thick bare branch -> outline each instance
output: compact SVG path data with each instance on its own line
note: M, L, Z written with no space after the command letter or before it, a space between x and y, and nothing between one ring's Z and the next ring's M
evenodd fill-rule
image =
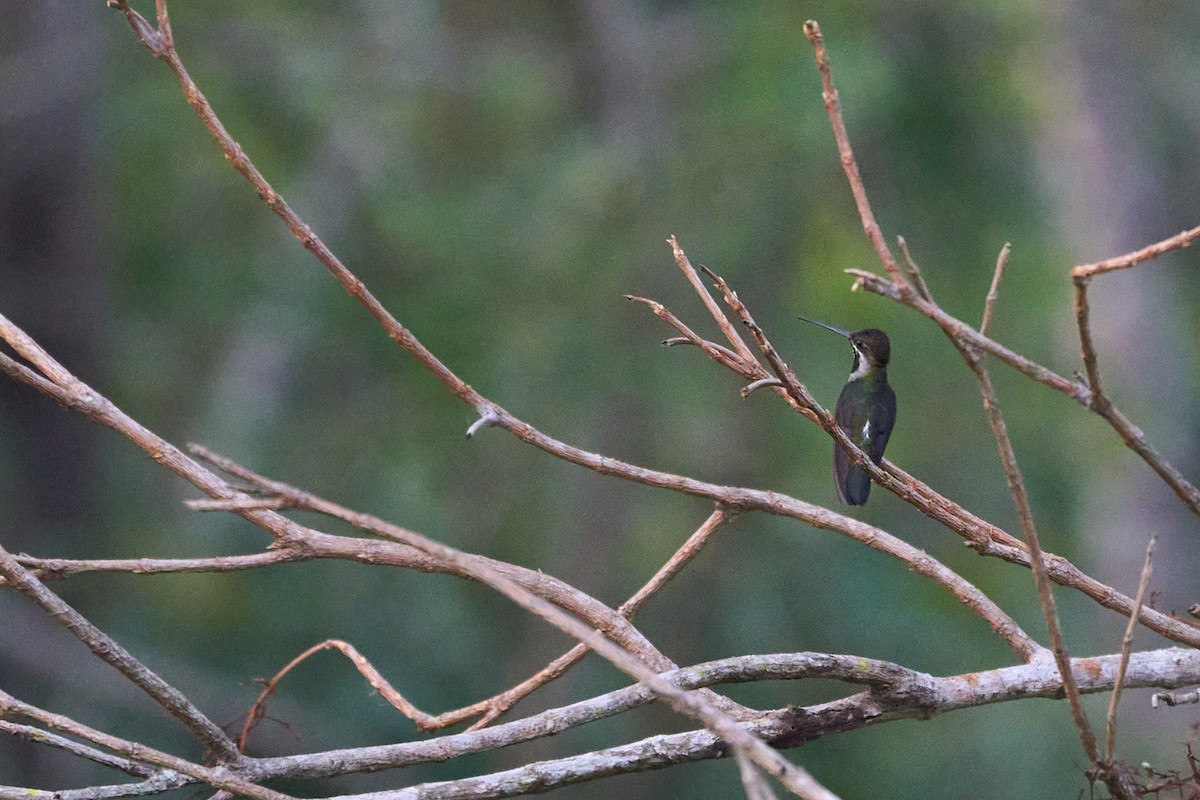
M682 687L695 688L726 682L825 678L871 688L824 704L776 709L742 725L777 748L793 747L836 733L906 719L926 719L935 715L1002 702L1061 696L1062 684L1058 669L1049 659L998 669L937 678L878 660L848 655L797 653L735 657L684 668L661 676ZM432 740L250 760L247 774L259 780L285 776L315 778L442 760L558 733L653 701L653 693L643 686L634 685L597 697L477 731L447 735ZM506 797L621 774L727 755L721 740L706 729L659 736L596 752L533 764L503 773L438 784L440 792L455 789L460 797L485 797L508 786ZM1175 687L1200 682L1200 652L1192 649L1171 648L1132 654L1126 675L1125 687ZM1116 654L1074 660L1073 670L1079 677L1080 690L1086 694L1109 691L1114 684L1121 657ZM531 785L525 779L538 774L544 779Z

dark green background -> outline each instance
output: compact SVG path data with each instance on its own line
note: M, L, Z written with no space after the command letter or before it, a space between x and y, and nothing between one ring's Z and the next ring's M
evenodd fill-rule
M881 327L891 334L899 420L888 455L922 480L1015 534L1015 518L972 376L932 322L880 298L850 291L843 267L876 268L837 158L802 20L820 18L860 165L885 234L905 236L945 310L977 325L996 255L1005 240L1014 247L991 332L1003 342L1067 376L1080 367L1067 273L1071 265L1124 253L1199 222L1200 11L1193 3L771 2L220 2L172 5L178 49L219 115L276 188L404 324L466 381L531 424L569 443L648 466L834 505L828 437L765 391L742 401L737 379L691 349L658 346L671 331L624 293L658 298L705 335L717 335L663 242L674 233L693 260L725 274L816 397L832 405L850 363L844 342L794 319L800 313L846 328ZM0 52L0 310L125 411L175 444L198 440L260 471L464 549L548 571L615 605L631 594L706 517L707 503L598 476L543 455L496 429L465 440L473 414L395 345L298 244L223 159L171 78L102 2L7 3ZM54 588L222 723L237 722L257 690L250 682L327 636L352 641L413 701L432 712L468 703L514 684L561 651L568 641L485 588L449 578L334 562L227 575L79 577ZM638 619L643 630L680 664L751 652L810 650L855 653L943 675L1008 665L1013 655L951 596L881 555L794 522L751 515L737 520ZM124 441L9 380L0 382L0 536L7 550L68 557L198 556L255 551L269 542L247 522L183 509L194 492ZM1046 546L1131 595L1149 533L1160 535L1152 600L1165 612L1196 602L1196 520L1104 424L1071 401L998 365L993 372ZM1082 755L1064 703L1009 704L835 736L787 754L845 797L1074 797L1085 789ZM1107 389L1169 459L1196 479L1197 252L1188 250L1094 284L1095 330ZM15 592L0 592L0 686L21 698L123 735L197 755L179 727ZM339 658L323 654L288 679L255 743L257 755L399 741L418 735ZM309 797L475 774L693 726L665 710L649 710L511 750L396 774L279 787ZM982 588L1045 641L1028 572L971 554L958 539L879 489L858 515L927 550ZM731 797L740 793L733 763L709 763L564 789L561 797ZM1179 769L1194 710L1149 711L1147 691L1127 693L1118 755ZM0 741L0 783L58 789L119 778L43 748ZM1073 593L1058 592L1069 647L1078 655L1115 651L1125 621ZM624 678L594 658L519 708L526 713L624 684ZM844 691L831 683L731 689L762 706L817 702ZM1087 702L1097 725L1108 697ZM1139 648L1164 644L1142 631Z

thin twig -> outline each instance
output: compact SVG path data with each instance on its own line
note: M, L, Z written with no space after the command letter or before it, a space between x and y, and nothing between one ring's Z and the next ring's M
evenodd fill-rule
M842 115L838 93L833 83L829 59L818 23L814 19L804 22L804 31L813 49L822 83L822 96L826 111L831 123L841 162L857 206L865 234L873 246L886 271L902 293L913 294L913 290L889 249L881 229L875 219L852 149Z
M1027 492L994 386L982 355L950 337L976 377L988 422L996 442L1002 466L1018 517L1019 524L1030 554L1030 562L1041 607L1051 641L1051 649L1062 676L1064 689L1081 743L1091 762L1096 763L1098 753L1095 736L1086 715L1074 675L1071 670L1071 660L1061 633L1061 626L1045 560ZM985 334L998 294L998 288L1011 247L1006 242L998 256L991 286L986 299L980 330L981 335Z
M702 338L659 302L647 298L634 295L625 295L625 299L647 305L654 314L668 323L682 334L680 338L663 340L663 345L690 344L696 346L711 358L739 373L747 369L747 360L725 347Z
M41 558L22 554L16 556L16 560L42 581L61 580L79 574L91 572L121 572L133 574L152 574L237 571L299 561L313 557L298 549L289 547L283 547L260 553L186 559L159 559L147 558L125 559L77 559ZM0 586L8 585L7 579L0 578Z
M1011 243L1006 242L1001 249L997 259L991 285L986 296L982 319L979 328L979 333L985 336L993 313L994 306L998 298L998 290L1004 269L1008 261L1011 249Z
M675 261L712 316L716 323L741 359L748 363L757 361L754 355L706 287L679 244L673 235L666 240L671 247Z
M897 235L897 243L908 272L909 279L915 287L918 294L927 301L933 302L933 297L926 283L921 270L909 251L905 237Z
M1091 276L1082 275L1072 277L1075 288L1075 299L1074 308L1078 325L1082 358L1090 391L1089 408L1098 413L1103 413L1111 403L1102 392L1098 368L1098 358L1090 330L1090 307L1087 295L1087 288Z
M49 589L23 566L4 548L0 545L0 570L9 584L33 601L57 622L66 628L99 658L116 669L184 725L203 743L206 748L222 761L235 762L240 758L237 748L229 737L181 692L139 661L132 653L89 621Z
M266 498L245 496L241 497L214 499L193 499L184 501L184 505L191 510L207 512L212 511L237 511L263 509L279 510L288 508L286 501L280 498Z
M478 431L486 427L494 426L500 422L500 418L490 406L484 408L484 410L479 417L468 428L465 435L468 439L473 438Z
M1092 278L1110 271L1132 267L1158 257L1166 253L1189 246L1200 237L1199 226L1121 256L1073 267L1070 273L1075 289L1075 309L1080 338L1081 354L1091 391L1087 406L1104 418L1119 434L1127 446L1144 459L1160 476L1192 512L1200 515L1200 489L1190 482L1149 444L1142 431L1131 423L1113 404L1101 389L1096 348L1090 330L1090 309L1086 292Z
M777 797L762 774L749 759L737 752L736 758L743 789L748 800L777 800Z
M47 711L22 701L0 689L0 717L21 716L35 721L52 730L92 742L128 758L186 775L219 789L225 789L254 800L296 800L290 796L258 785L255 781L246 779L237 774L235 766L210 767L197 764L145 745L116 737L85 725L67 717Z
M793 405L811 420L824 427L832 420L828 412L824 410L782 358L754 320L745 304L722 277L706 267L700 268L710 277L721 292L725 301L746 328L750 330L760 351L766 359L771 370L778 379L783 390L793 401Z
M783 381L776 377L767 377L751 382L740 390L741 397L747 397L757 389L769 386L784 387Z
M1106 717L1106 744L1104 758L1105 764L1111 766L1115 758L1116 716L1131 653L1135 629L1134 614L1126 628L1121 647L1121 658ZM1152 535L1148 541L1135 599L1135 608L1140 609L1152 574L1152 557L1157 537Z
M160 770L131 759L119 757L82 743L37 727L15 723L0 719L0 732L6 733L29 742L54 747L104 766L119 770L135 777L146 778L160 774Z
M393 707L424 730L434 727L429 724L433 717L423 712L405 698L386 679L352 644L338 640L327 640L305 650L294 658L267 681L247 715L237 742L239 750L244 752L250 732L265 715L267 701L283 677L309 657L324 650L335 649L343 654L376 691Z
M1072 277L1088 277L1116 270L1132 267L1175 250L1188 247L1200 238L1200 225L1129 253L1097 262L1079 265L1072 268L1071 273Z
M1045 558L1035 524L1027 493L990 375L982 359L959 346L960 351L977 378L987 418L997 444L1002 465L1018 516L1023 536L1029 549L1030 563L1038 596L1051 640L1051 648L1062 677L1064 690L1081 743L1091 763L1095 763L1098 754L1095 735L1087 719L1062 633Z

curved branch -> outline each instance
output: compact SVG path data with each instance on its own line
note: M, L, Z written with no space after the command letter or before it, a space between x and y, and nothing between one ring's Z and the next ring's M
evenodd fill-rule
M806 707L789 707L770 711L742 726L776 747L789 748L833 734L904 719L925 719L944 713L1003 702L1061 696L1062 683L1054 664L1046 660L999 669L938 678L887 662L855 656L804 652L742 656L700 664L663 674L662 678L685 688L764 680L830 679L870 688L840 699ZM441 761L551 735L653 702L652 692L637 685L478 731L446 735L432 740L248 760L247 774L258 780L286 777L320 778ZM460 791L455 797L515 796L609 776L718 757L728 753L724 744L707 729L650 738L590 753L547 761L510 771L417 788ZM1174 688L1200 682L1200 651L1170 648L1132 654L1124 686ZM1114 685L1121 658L1119 654L1073 659L1083 693L1110 691ZM547 782L533 785L517 780L533 773L545 775ZM507 794L487 795L485 791L499 792L508 785Z

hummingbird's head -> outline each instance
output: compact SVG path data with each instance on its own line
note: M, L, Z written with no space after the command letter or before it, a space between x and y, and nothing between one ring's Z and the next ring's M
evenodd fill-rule
M854 353L854 362L850 379L861 377L874 368L886 368L890 358L890 343L886 333L877 329L866 329L852 333L809 318L799 317L801 319L833 332L850 340Z
M883 331L876 329L867 329L852 333L848 337L856 355L856 370L859 365L858 359L863 359L871 368L887 366L890 359L890 343L888 337Z

